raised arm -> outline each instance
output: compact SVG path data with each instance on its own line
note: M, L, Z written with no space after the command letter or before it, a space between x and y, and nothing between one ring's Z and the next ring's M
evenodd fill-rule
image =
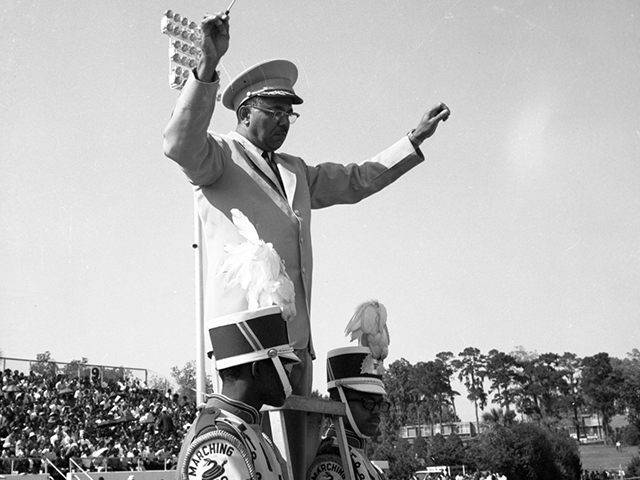
M224 156L220 147L207 131L215 107L219 81L216 71L219 61L229 48L229 17L224 12L212 15L205 15L201 25L203 33L200 46L203 54L192 76L187 81L182 91L170 120L164 132L164 142L163 147L165 155L179 164L192 183L198 185L213 184L225 168Z

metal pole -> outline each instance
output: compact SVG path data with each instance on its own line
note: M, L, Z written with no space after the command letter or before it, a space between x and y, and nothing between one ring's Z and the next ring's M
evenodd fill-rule
M196 403L203 403L206 395L206 380L204 342L204 297L203 292L204 288L203 271L203 242L202 225L198 213L197 205L194 197L194 226L195 230L194 235L195 241L194 245L195 255L195 272L196 334Z

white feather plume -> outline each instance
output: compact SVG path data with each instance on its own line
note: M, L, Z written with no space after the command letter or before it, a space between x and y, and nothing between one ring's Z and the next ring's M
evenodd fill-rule
M271 243L267 243L261 240L255 227L247 217L237 209L231 209L232 220L246 241L236 245L226 244L224 248L227 256L220 269L229 287L239 286L245 291L249 310L274 305L280 306L283 312L283 318L287 321L291 320L296 314L294 285L286 272L284 263Z
M345 335L351 335L350 341L357 339L360 346L368 346L371 350L373 359L383 361L388 355L388 349L390 340L387 325L387 312L384 305L374 300L360 304L349 322L345 330Z

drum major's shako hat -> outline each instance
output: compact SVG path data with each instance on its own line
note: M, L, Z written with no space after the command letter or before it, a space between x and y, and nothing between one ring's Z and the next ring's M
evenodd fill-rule
M226 108L236 111L248 99L256 96L265 97L283 97L291 99L292 104L300 104L304 102L295 92L293 87L298 77L298 69L291 61L280 59L274 59L261 62L240 73L229 85L222 94L222 103Z
M367 346L348 346L330 350L327 355L327 389L342 387L373 394L386 395L382 375L383 369L382 360L377 360L372 357L371 349Z
M221 370L234 366L277 357L297 364L300 360L294 353L289 343L286 323L282 316L280 307L275 305L251 310L247 310L216 318L207 321L207 328L211 342L217 370Z

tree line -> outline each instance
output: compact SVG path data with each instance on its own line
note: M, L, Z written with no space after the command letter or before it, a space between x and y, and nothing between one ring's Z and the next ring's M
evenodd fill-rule
M579 437L585 435L581 430L581 414L599 414L606 438L612 439L614 434L609 424L614 414L624 414L631 425L640 431L640 351L634 348L624 359L615 358L604 352L581 358L571 352L538 354L519 347L509 353L493 349L484 354L476 347L467 347L456 356L450 352L439 352L433 360L419 362L414 365L402 358L388 365L385 378L389 399L394 406L387 418L388 428L398 429L406 425L430 425L433 431L434 426L459 421L455 405L456 397L462 395L451 386L455 378L465 386L466 398L474 403L476 427L480 431L480 412L490 403L496 406L492 411L493 416L509 419L518 415L529 422L552 425L564 420L572 422Z
M429 465L465 465L467 471L503 473L510 479L576 480L581 478L581 463L576 440L570 438L566 428L567 422L573 423L580 437L581 415L599 413L606 437L613 438L610 421L614 414L626 414L637 445L640 438L640 353L636 348L622 360L603 353L581 358L572 353L557 354L529 352L520 346L508 354L494 349L484 353L474 347L467 347L456 356L450 352L440 352L431 360L412 364L402 357L389 365L383 378L392 408L384 417L379 434L368 448L371 458L383 458L389 460L392 478L410 478L414 471ZM458 422L455 401L462 394L475 405L475 422L478 435L466 442L457 434L441 435L443 425ZM402 437L403 426L420 425L432 430L429 434L408 440ZM460 393L454 390L455 380L459 380L467 392ZM490 404L496 406L482 416L482 429L480 412ZM636 464L628 466L628 473L639 471ZM634 462L640 465L640 457L634 457Z

